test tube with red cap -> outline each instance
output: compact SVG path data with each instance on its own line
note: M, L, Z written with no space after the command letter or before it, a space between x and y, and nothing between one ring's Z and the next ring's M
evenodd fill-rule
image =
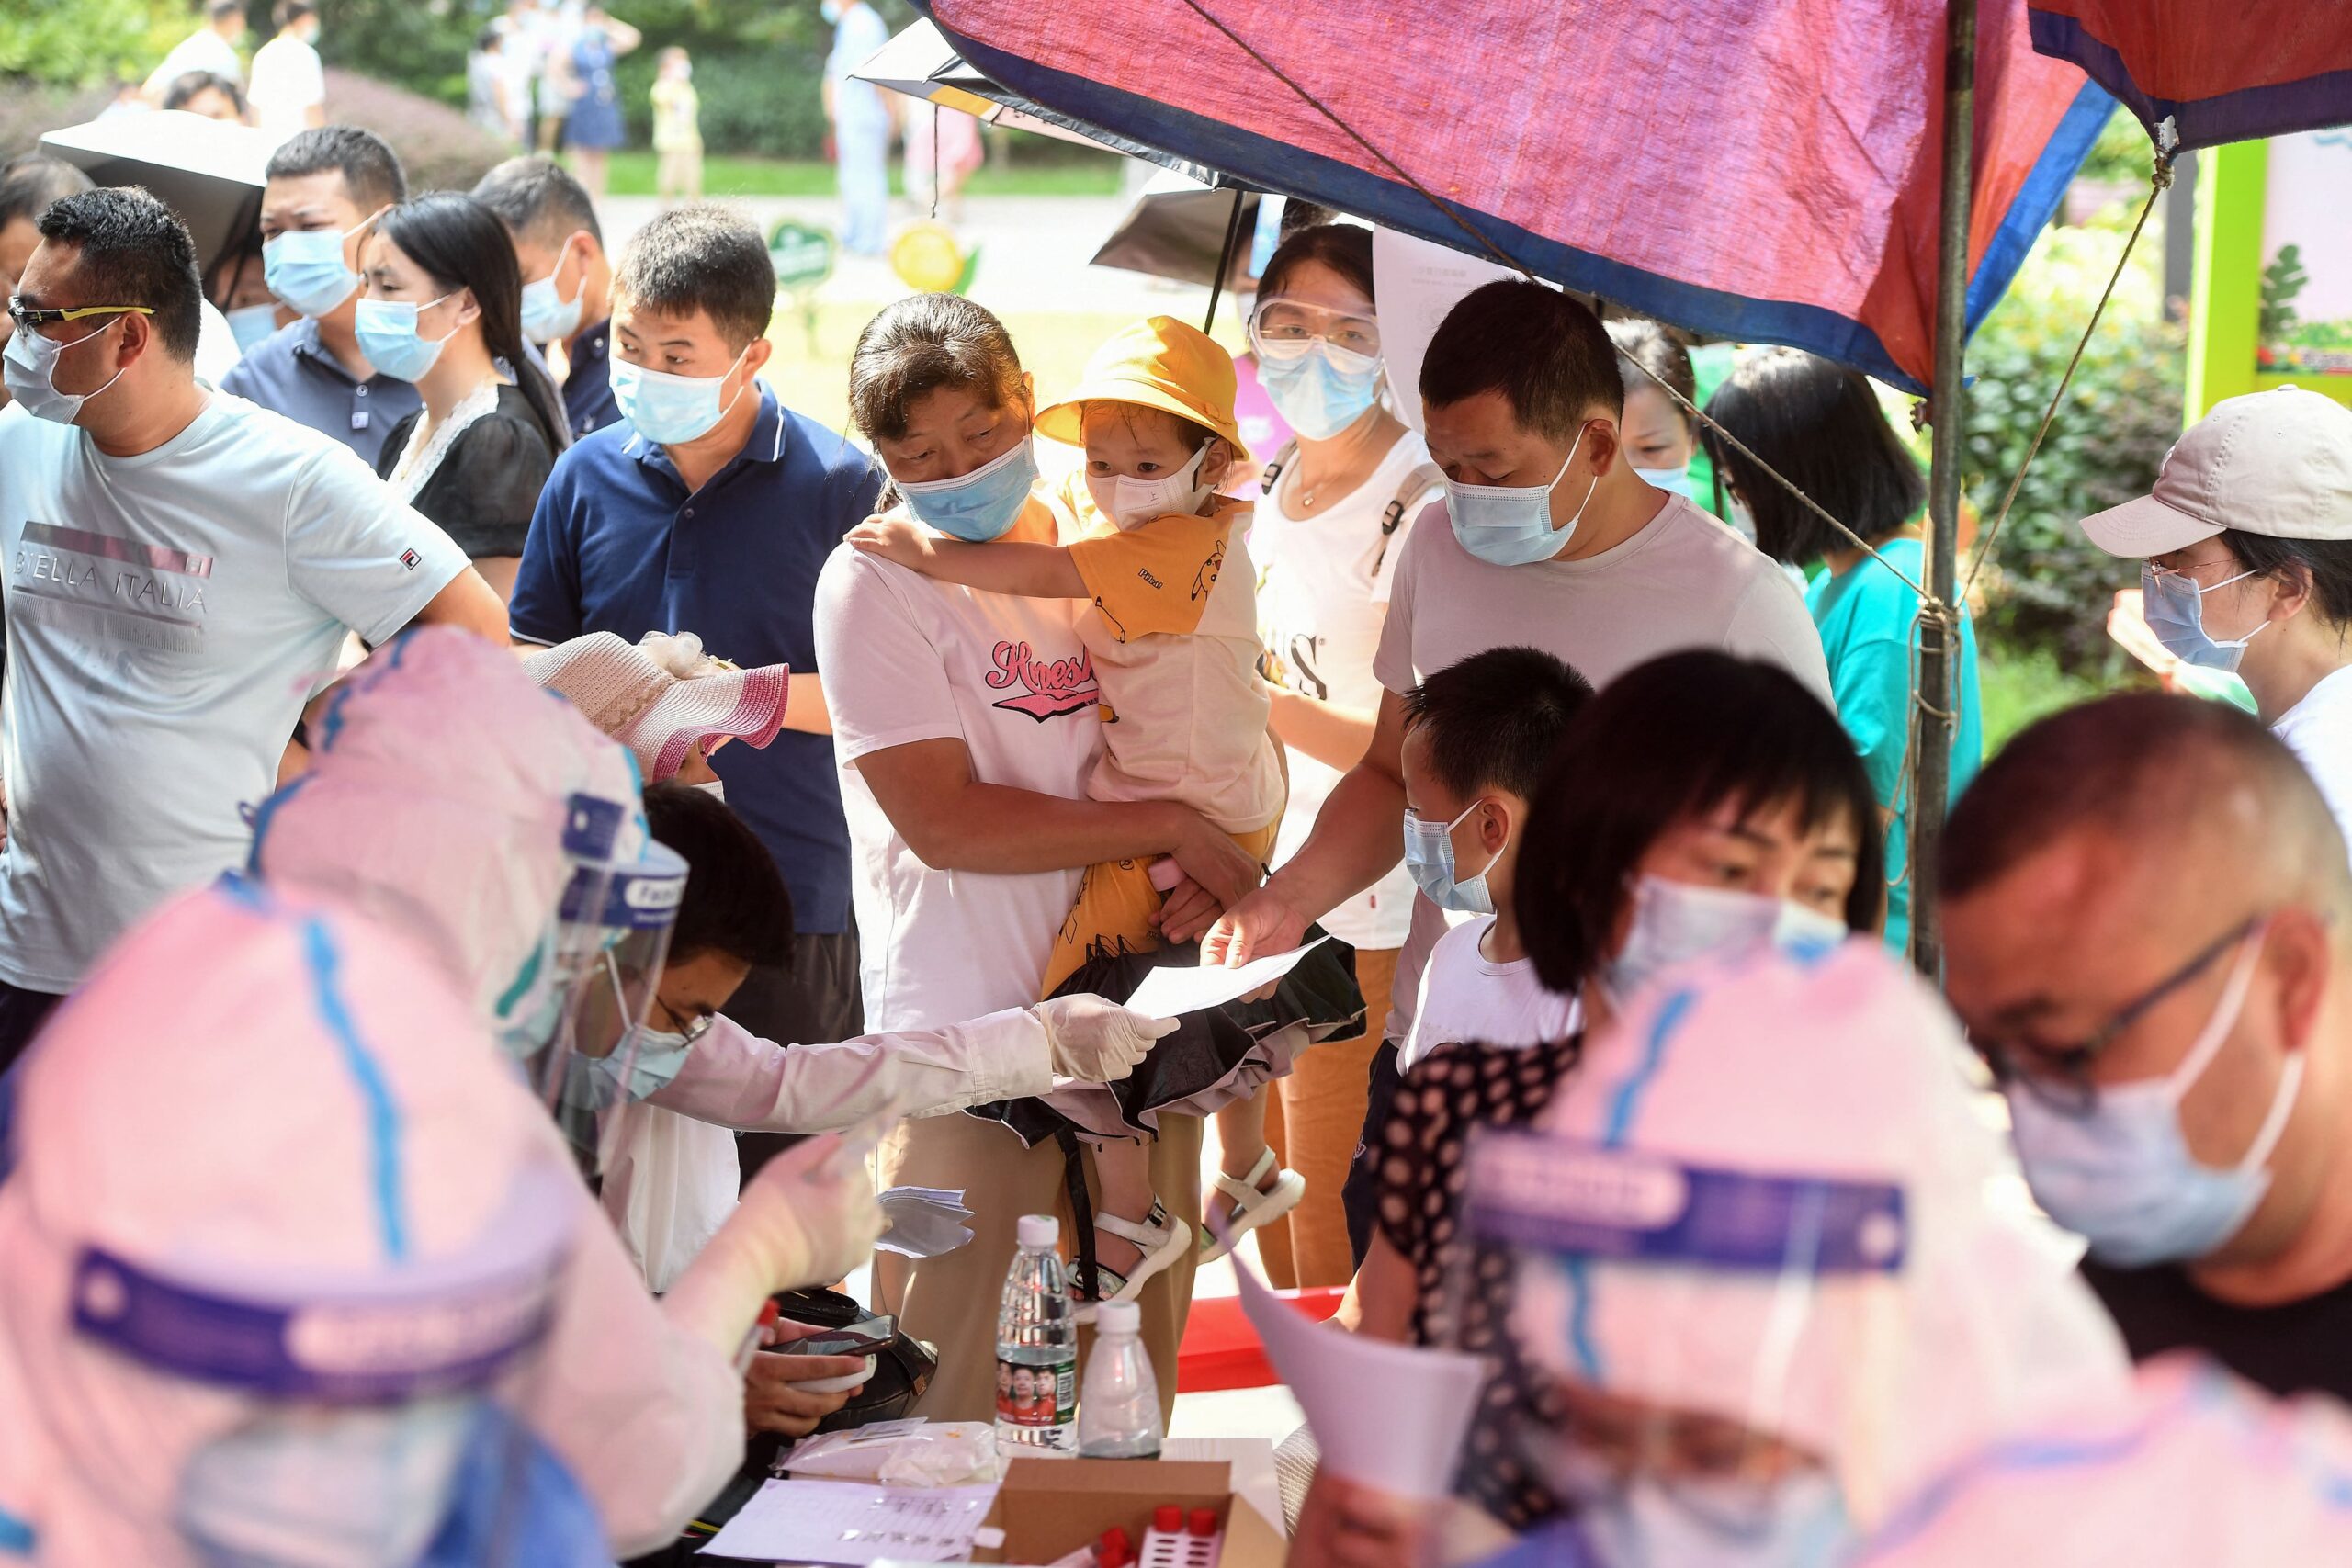
M1182 1506L1170 1504L1156 1507L1151 1528L1146 1531L1139 1568L1216 1568L1221 1555L1222 1539L1216 1509L1204 1507L1192 1509L1189 1517Z

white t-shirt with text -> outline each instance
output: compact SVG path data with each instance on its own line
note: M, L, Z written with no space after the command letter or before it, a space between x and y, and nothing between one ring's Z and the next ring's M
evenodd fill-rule
M924 864L885 816L857 766L867 755L919 741L949 739L966 743L975 781L1053 795L1082 799L1102 746L1099 687L1076 626L1085 601L994 595L930 578L843 545L828 559L818 582L814 628L853 851L853 904L859 933L865 1024L875 1033L933 1028L1035 1002L1055 937L1074 902L1083 868L1016 874L935 869ZM1051 513L1035 498L1012 536L1047 543L1057 537Z
M2280 716L2272 728L2276 735L2294 750L2320 788L2348 844L2352 844L2352 668L2339 669L2318 682L2297 705Z
M1261 564L1259 611L1270 681L1286 690L1367 714L1378 708L1383 690L1373 668L1398 561L1414 519L1405 515L1395 533L1382 536L1383 517L1410 471L1430 460L1422 439L1409 429L1402 434L1367 479L1347 497L1311 517L1292 517L1283 508L1295 494L1295 460L1257 508L1249 546ZM1334 936L1365 951L1395 950L1406 940L1415 888L1401 863L1371 887L1326 914L1319 922ZM1272 863L1277 869L1301 849L1342 773L1295 749L1286 749L1291 790Z
M7 842L0 862L0 980L40 991L69 991L120 932L166 898L243 863L252 835L242 811L266 798L305 701L332 677L346 627L373 643L394 636L469 564L439 527L405 505L345 446L243 400L216 392L187 428L152 452L108 458L79 429L33 418L0 421L0 542L7 549L6 698L0 701L0 765L6 782Z
M1437 940L1423 972L1411 1029L1400 1054L1398 1071L1408 1071L1439 1045L1474 1042L1505 1048L1522 1048L1566 1038L1583 1026L1578 999L1544 989L1529 957L1504 964L1487 959L1480 946L1496 919L1486 915L1453 926Z
M1487 649L1531 646L1560 657L1599 689L1625 670L1673 650L1710 649L1781 665L1835 710L1826 665L1816 628L1801 596L1773 561L1684 498L1671 495L1652 521L1632 537L1590 558L1499 568L1475 558L1460 545L1442 501L1426 510L1405 547L1374 669L1384 688L1403 694L1428 675ZM1408 1035L1422 965L1446 925L1442 913L1426 897L1415 897L1410 933L1400 955L1385 1037L1401 1043Z

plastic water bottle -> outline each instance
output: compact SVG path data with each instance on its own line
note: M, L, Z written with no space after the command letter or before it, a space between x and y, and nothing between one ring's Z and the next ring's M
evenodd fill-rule
M1104 1302L1097 1310L1096 1337L1080 1401L1078 1439L1080 1457L1106 1459L1147 1459L1159 1457L1164 1434L1155 1372L1139 1339L1140 1315L1135 1302Z
M1057 1252L1058 1221L1054 1215L1035 1214L1021 1217L1017 1231L1019 1247L1002 1291L998 1335L996 1442L1001 1456L1071 1456L1077 1452L1077 1325L1067 1270Z

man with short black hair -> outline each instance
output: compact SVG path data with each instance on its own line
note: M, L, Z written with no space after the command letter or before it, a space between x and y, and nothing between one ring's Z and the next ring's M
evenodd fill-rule
M752 1032L775 1040L838 1041L862 1032L856 938L849 919L849 842L816 665L812 619L816 580L831 550L873 509L879 480L868 458L819 423L785 409L756 375L767 360L775 282L764 243L751 224L716 207L688 207L662 213L630 243L612 284L612 387L625 422L587 434L557 460L535 514L510 608L516 640L552 645L596 630L635 641L649 631L696 633L709 652L746 667L787 663L793 671L785 732L764 750L729 745L711 761L731 805L758 835L789 886L798 931L792 970L763 964L752 972L729 1010Z
M550 368L560 379L568 419L575 439L621 421L611 392L608 370L612 274L594 207L585 188L549 156L527 155L503 162L483 176L471 194L503 220L513 238L524 286L522 321L526 336L549 350Z
M356 127L337 125L301 131L279 147L267 161L261 218L266 280L273 295L304 317L254 345L220 381L221 388L345 444L373 469L390 429L423 404L414 384L377 371L358 347L354 321L362 281L355 267L355 232L371 215L407 197L406 177L397 156L378 136Z
M2292 752L2257 722L2227 705L2154 694L2109 697L2045 719L2010 741L1955 807L1941 842L1948 996L2003 1085L2023 1170L2043 1209L2091 1244L2086 1272L2139 1359L2183 1347L2202 1350L2273 1392L2352 1394L2352 1185L2342 1166L2352 1141L2352 866L2325 800Z
M1651 487L1633 469L1622 438L1623 394L1614 345L1592 311L1565 294L1530 281L1494 281L1466 295L1443 320L1424 355L1419 381L1428 446L1445 479L1446 497L1423 513L1402 547L1374 671L1385 690L1369 750L1327 798L1306 845L1261 887L1218 918L1203 941L1205 959L1236 964L1297 946L1308 924L1396 866L1402 852L1407 795L1401 761L1408 694L1431 674L1490 648L1517 644L1553 654L1600 687L1627 668L1679 648L1716 648L1781 664L1829 701L1828 673L1819 640L1802 599L1775 564L1685 499ZM1417 895L1374 1077L1410 1030L1423 967L1449 919L1426 895ZM1369 1185L1361 1152L1350 1186L1351 1231L1360 1258L1370 1231ZM1171 911L1168 934L1179 942L1208 923L1192 911Z
M6 349L6 383L23 409L0 422L0 546L9 563L4 596L10 647L0 728L7 835L0 859L0 1070L120 932L167 897L241 863L251 834L241 812L266 797L306 697L333 666L346 628L380 642L413 620L450 622L495 639L504 635L500 603L443 532L404 505L345 450L195 378L201 297L193 243L177 217L143 189L119 186L52 202L9 308L16 330Z

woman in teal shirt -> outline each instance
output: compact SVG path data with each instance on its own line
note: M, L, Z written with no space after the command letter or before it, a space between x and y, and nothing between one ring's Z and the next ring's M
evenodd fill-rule
M1706 405L1709 417L1876 548L1885 566L1837 532L1711 430L1702 434L1736 510L1751 519L1758 547L1786 564L1821 567L1806 594L1823 642L1839 716L1860 753L1880 801L1886 827L1889 894L1885 940L1899 952L1908 946L1909 721L1918 596L1909 585L1925 578L1921 527L1925 487L1918 465L1888 423L1870 382L1860 374L1797 350L1772 348L1743 354L1736 371ZM1963 610L1954 688L1958 720L1948 775L1954 799L1980 769L1983 749L1976 641Z

